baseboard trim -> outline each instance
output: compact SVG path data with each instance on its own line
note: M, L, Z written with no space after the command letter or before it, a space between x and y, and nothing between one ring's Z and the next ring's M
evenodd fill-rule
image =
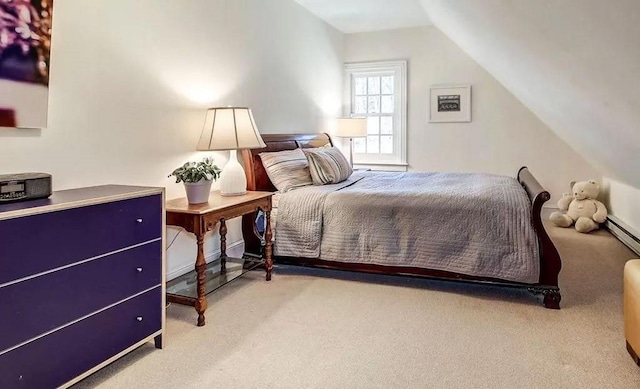
M187 273L194 270L195 262L195 258L192 262L174 270L167 274L167 281L174 279ZM243 254L242 250L237 249L244 244L244 240L240 240L227 245L227 254L231 257L241 257ZM216 259L220 256L220 251L219 249L206 255L205 258L206 262L209 263Z
M640 234L621 220L613 215L608 215L605 224L606 228L619 240L633 251L640 256Z

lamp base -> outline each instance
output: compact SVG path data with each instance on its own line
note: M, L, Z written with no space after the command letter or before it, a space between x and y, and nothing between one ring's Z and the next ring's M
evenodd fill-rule
M246 194L246 189L247 183L244 170L237 160L237 150L231 150L229 160L223 169L220 176L220 194L223 196L237 196Z
M349 148L349 153L350 151L349 158L349 163L350 163L352 170L353 168L353 137L350 137L349 140L350 141Z
M247 193L246 189L242 192L224 192L220 191L220 195L225 197L240 196L244 195Z

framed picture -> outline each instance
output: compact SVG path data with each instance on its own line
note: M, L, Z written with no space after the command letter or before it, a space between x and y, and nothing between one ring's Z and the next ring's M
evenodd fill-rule
M456 85L454 86L434 86L430 88L430 113L429 122L439 123L444 122L471 122L471 85Z
M53 0L0 0L0 127L44 128L47 124L49 72L50 60Z

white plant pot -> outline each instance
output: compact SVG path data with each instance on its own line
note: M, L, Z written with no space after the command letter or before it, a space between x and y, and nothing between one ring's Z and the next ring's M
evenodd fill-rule
M190 183L184 182L184 185L189 204L199 204L208 202L209 195L211 190L212 180L201 180L195 183Z

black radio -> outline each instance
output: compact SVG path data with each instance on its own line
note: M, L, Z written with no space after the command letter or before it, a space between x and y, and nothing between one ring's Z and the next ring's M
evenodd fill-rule
M21 201L44 198L48 198L52 192L52 175L44 173L23 173L17 174L0 175L0 203L4 203L16 201Z

